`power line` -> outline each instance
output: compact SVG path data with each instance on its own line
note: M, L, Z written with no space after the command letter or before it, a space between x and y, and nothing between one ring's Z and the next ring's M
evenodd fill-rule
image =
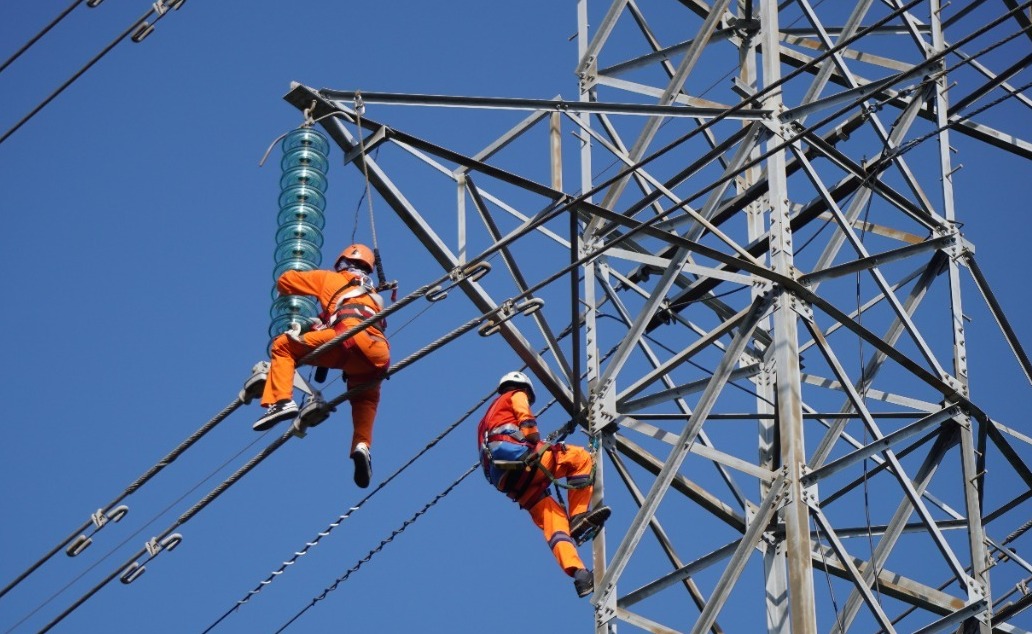
M314 538L309 541L288 560L284 561L281 566L270 574L203 631L202 634L207 634L269 584L301 557L305 555L324 538L362 507L373 497L456 428L466 420L496 394L493 390L436 437L393 473L381 482L370 492L331 523Z
M4 70L61 21L84 0L75 0L69 6L52 21L25 44L0 66L0 73ZM96 6L96 0L92 0L88 5L91 8Z
M242 405L250 401L254 395L243 391L237 398L148 470L105 507L99 511L43 556L0 591L1 598L45 563L64 547L68 547L70 556L77 555L91 543L91 538L110 521L118 521L128 511L128 507L115 507L122 501L140 488ZM96 527L89 537L83 534L92 524Z
M365 563L403 532L413 523L423 515L438 502L446 496L466 478L481 466L478 460L445 489L431 500L412 516L404 522L365 556L338 578L319 595L313 598L309 604L302 609L276 631L276 634L281 633L318 602L326 598L330 591L334 591Z
M160 0L153 4L150 9L120 35L95 56L11 128L0 137L1 144L58 96L124 39L131 37L134 42L141 42L153 29L155 24L163 18L169 10L179 8L185 0ZM148 21L154 13L153 23Z

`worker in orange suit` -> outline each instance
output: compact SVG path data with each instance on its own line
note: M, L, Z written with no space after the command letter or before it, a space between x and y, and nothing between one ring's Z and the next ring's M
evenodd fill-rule
M271 361L261 403L268 410L252 427L257 431L265 431L277 423L297 416L298 408L293 399L293 377L298 360L318 347L380 312L384 305L370 277L374 266L374 254L366 245L354 244L344 249L336 261L334 270L287 271L277 279L277 290L282 294L295 294L315 296L322 306L321 321L314 329L301 334L299 326L278 336L271 343ZM353 436L350 456L354 462L354 480L359 487L368 487L372 472L370 451L374 421L380 397L380 383L389 365L390 350L380 322L371 326L322 353L311 362L316 366L343 370L349 389L370 382L374 384L350 397L353 425Z
M501 378L497 390L499 395L492 403L478 426L477 443L485 475L489 482L529 512L533 521L541 530L560 567L574 580L575 589L579 597L585 597L593 591L594 580L591 571L587 570L577 551L577 545L596 534L610 514L610 509L603 506L589 511L593 490L593 457L584 447L542 442L535 417L530 408L535 399L532 384L523 372L509 372ZM549 492L550 482L565 478L568 488L569 514Z

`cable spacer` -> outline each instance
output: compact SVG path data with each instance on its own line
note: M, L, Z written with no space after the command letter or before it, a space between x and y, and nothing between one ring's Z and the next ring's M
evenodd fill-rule
M426 299L431 302L436 302L442 300L447 297L449 291L457 286L460 282L465 281L473 282L477 281L491 271L491 266L489 262L485 261L481 261L464 267L456 267L449 272L448 276L452 283L446 287L438 285L429 290L425 295Z
M182 541L182 535L178 533L175 533L163 539L160 543L161 548L166 551L170 551L177 547Z
M97 529L101 528L108 522L108 517L104 513L103 509L99 509L91 515L91 521Z
M484 324L479 327L478 332L481 336L487 337L497 333L500 329L502 324L510 320L518 314L526 316L530 315L541 309L544 305L544 300L540 298L531 298L517 304L512 300L507 300L501 304L497 312L496 318L487 320Z
M484 337L490 336L498 332L502 324L510 320L515 315L513 300L505 300L499 307L495 318L490 318L478 328L478 334Z
M486 261L481 261L466 267L462 270L462 276L466 278L468 281L475 282L491 271L492 267L490 263Z
M144 39L154 30L154 25L146 21L144 21L131 36L131 40L136 43L140 43Z
M108 512L107 517L108 521L119 522L129 511L129 507L123 504Z
M133 562L123 573L120 577L120 581L124 584L128 585L134 581L145 572L146 568L138 562Z
M436 302L445 299L451 286L446 289L439 284L428 291L425 296L426 300L432 302Z
M540 310L544 305L544 300L540 298L530 298L515 307L518 312L525 316L528 316Z
M147 552L152 558L161 552L161 547L155 538L153 537L145 543L145 548Z
M88 546L92 544L92 540L83 534L81 534L70 542L65 551L67 556L71 557L75 557L85 550Z

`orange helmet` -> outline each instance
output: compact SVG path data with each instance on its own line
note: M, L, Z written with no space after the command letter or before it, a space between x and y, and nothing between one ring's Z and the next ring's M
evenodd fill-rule
M363 244L356 243L349 246L344 249L339 256L335 264L335 270L341 270L345 262L349 262L357 265L368 273L372 273L375 261L373 251Z

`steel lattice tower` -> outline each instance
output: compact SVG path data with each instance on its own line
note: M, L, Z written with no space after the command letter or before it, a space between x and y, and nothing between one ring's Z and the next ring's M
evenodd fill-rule
M611 631L618 622L653 632L722 632L721 621L748 613L770 632L865 631L1023 632L1015 618L1032 600L1019 592L1032 569L1008 544L1025 530L1032 475L1025 461L1031 440L1002 421L969 390L965 301L985 304L997 323L986 325L1014 351L1000 366L1032 383L1032 367L964 236L953 188L953 138L979 143L1002 162L1032 159L1023 73L1030 60L1029 8L1015 0L972 1L944 9L937 0L840 2L721 0L594 5L578 0L577 99L518 99L373 93L294 86L286 99L316 119L487 319L483 335L498 332L543 386L586 430L602 435L598 490L616 511L605 533L594 542L596 632ZM371 106L382 104L475 109L479 127L492 116L506 132L476 151L461 151L381 122ZM438 191L409 186L417 169L439 177ZM474 282L465 276L470 263L491 261L494 272ZM679 592L683 610L665 609ZM1012 397L1031 405L1027 391ZM441 199L456 207L441 214ZM996 116L1010 106L1020 114Z

